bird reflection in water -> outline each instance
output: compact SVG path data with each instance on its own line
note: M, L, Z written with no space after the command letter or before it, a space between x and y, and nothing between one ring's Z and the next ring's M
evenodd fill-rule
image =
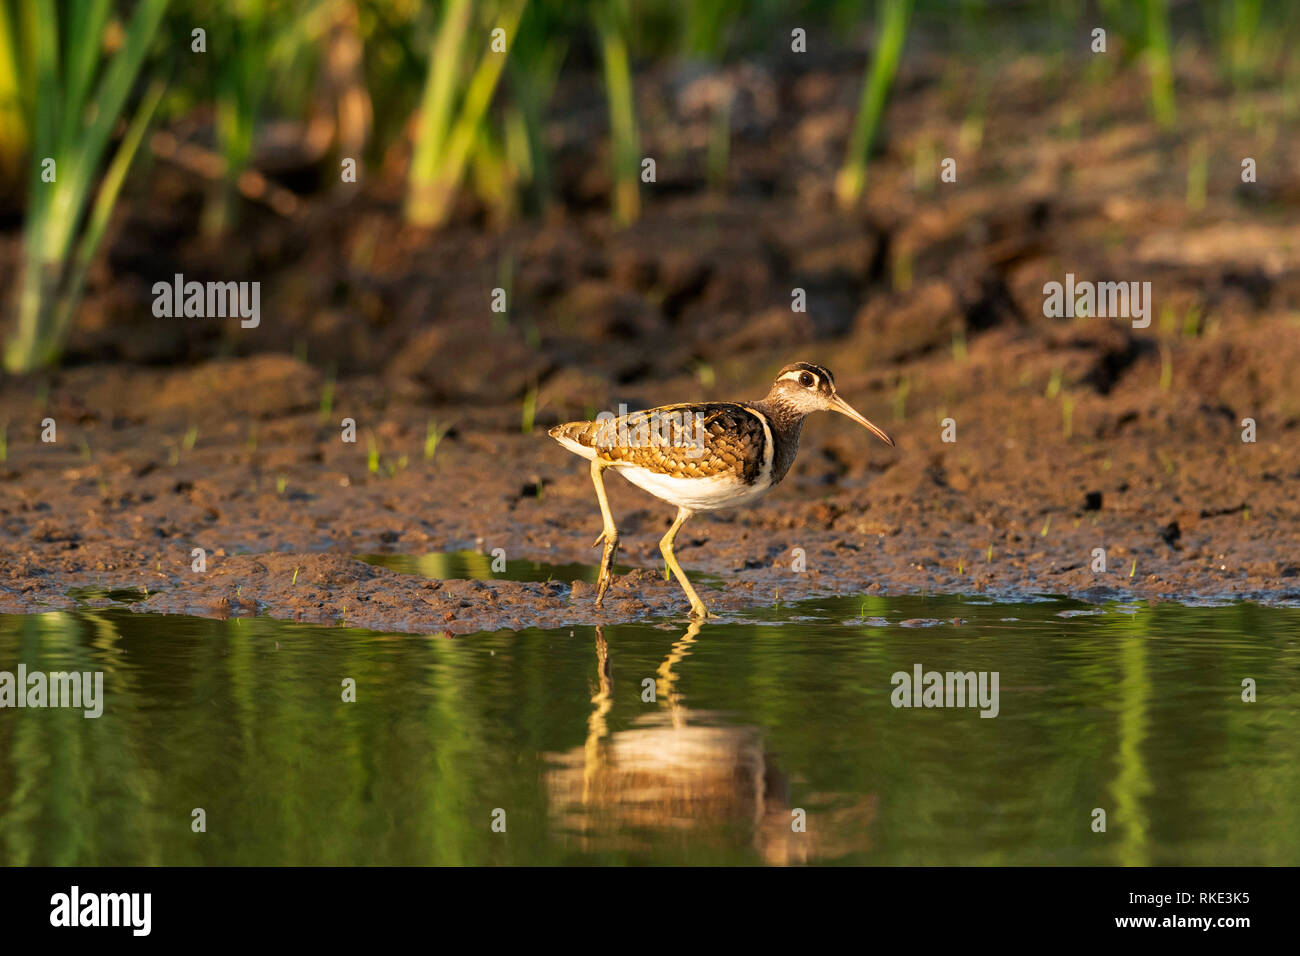
M759 727L720 725L718 714L688 708L678 685L678 671L700 636L702 622L694 621L672 647L657 671L655 698L659 709L633 719L631 728L611 732L607 721L615 699L611 655L601 627L595 628L598 673L584 746L551 756L546 781L553 822L585 851L649 852L666 850L736 851L750 844L764 863L782 865L867 851L867 831L875 817L875 795L849 798L839 794L807 794L809 806L805 829L796 830L788 780L767 756Z

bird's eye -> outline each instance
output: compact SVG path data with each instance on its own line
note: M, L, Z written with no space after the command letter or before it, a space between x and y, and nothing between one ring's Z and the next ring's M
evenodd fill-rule
M815 382L815 378L812 374L805 371L799 377L798 381L801 386L807 388L811 388Z

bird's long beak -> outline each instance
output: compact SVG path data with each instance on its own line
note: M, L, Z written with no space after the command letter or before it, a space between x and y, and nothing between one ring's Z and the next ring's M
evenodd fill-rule
M840 397L836 394L832 399L832 409L843 414L866 428L891 447L895 445L893 439L883 430L871 422Z

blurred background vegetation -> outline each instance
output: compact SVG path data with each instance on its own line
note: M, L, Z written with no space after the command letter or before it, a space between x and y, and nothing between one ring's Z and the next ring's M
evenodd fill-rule
M642 133L633 76L640 68L672 63L700 69L754 58L783 62L800 49L794 30L817 36L823 63L827 44L862 63L858 108L833 182L836 202L848 210L860 203L887 105L906 49L943 43L971 62L993 58L1006 28L1032 15L1032 42L1059 65L1085 52L1092 23L1107 24L1109 49L1096 71L1139 70L1147 78L1150 116L1162 130L1175 130L1179 115L1173 65L1177 35L1212 59L1224 84L1243 92L1282 73L1298 32L1294 5L1248 0L1099 0L1055 0L1034 4L980 0L754 0L481 0L80 0L62 5L33 0L0 0L0 227L21 223L21 251L7 259L5 369L18 374L56 363L77 315L87 277L132 173L162 160L184 169L204 185L199 231L214 241L239 233L241 210L251 203L290 218L321 197L346 198L340 163L354 159L359 182L377 180L400 193L401 215L410 227L434 231L446 225L467 196L494 224L543 215L572 200L555 183L557 95L563 75L599 82L605 113L587 135L607 139L608 214L617 226L636 221L644 198ZM706 176L711 186L726 182L735 97L717 96L712 100ZM969 112L978 127L981 100L975 95Z

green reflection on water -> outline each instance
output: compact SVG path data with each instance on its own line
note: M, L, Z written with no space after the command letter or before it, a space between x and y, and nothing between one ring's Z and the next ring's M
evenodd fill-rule
M454 579L537 581L556 581L565 583L575 580L596 581L598 569L588 565L572 564L548 564L534 561L501 559L504 563L504 571L493 571L494 555L472 551L456 551L420 555L398 554L372 554L358 555L358 560L400 572L441 580ZM619 567L619 573L626 572L625 568Z
M557 564L521 559L515 559L472 551L452 551L419 555L378 553L357 555L357 560L399 572L440 580L459 579L570 583L579 580L595 584L598 577L598 566L579 564ZM718 576L703 572L693 572L690 578L704 582L716 581ZM629 566L615 563L615 574L622 575L633 569Z
M285 624L267 619L204 620L102 609L0 617L0 670L103 670L106 701L102 718L85 720L80 710L0 709L0 864L419 864L612 862L982 864L1295 864L1300 862L1300 609L1252 606L1108 608L1101 616L1058 617L1075 603L977 604L954 598L875 598L811 602L699 628L657 623L439 638ZM919 663L927 670L999 671L1000 716L982 720L975 709L894 709L890 675ZM1241 702L1241 680L1258 681L1258 703ZM191 833L191 810L206 810L207 833ZM1092 810L1107 810L1107 833L1092 832ZM357 702L342 702L342 680L356 680ZM806 812L807 833L790 830L796 811ZM506 812L506 833L490 828L497 808Z

